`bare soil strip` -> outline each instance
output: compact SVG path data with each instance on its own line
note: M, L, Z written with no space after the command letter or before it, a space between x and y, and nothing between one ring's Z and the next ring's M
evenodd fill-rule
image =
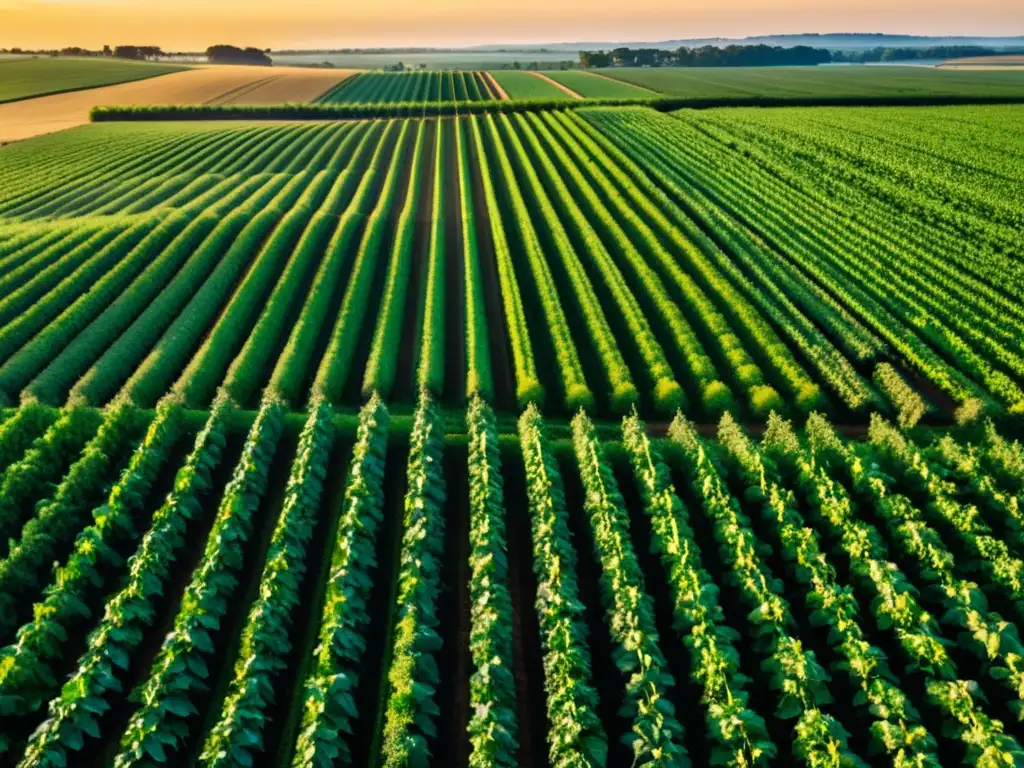
M499 100L511 100L507 93L497 81L490 72L484 71L481 73L493 91L498 96Z
M572 98L578 100L584 100L583 96L575 91L544 74L539 72L531 72L529 73L549 83L562 91Z

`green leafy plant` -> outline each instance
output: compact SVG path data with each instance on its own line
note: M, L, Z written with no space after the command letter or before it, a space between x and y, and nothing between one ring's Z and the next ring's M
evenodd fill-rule
M607 626L612 639L612 660L625 679L625 698L620 712L631 724L631 732L622 738L631 745L638 764L657 766L686 766L690 762L682 745L683 729L668 694L675 683L661 649L655 623L653 601L645 589L643 575L631 543L628 517L615 478L605 460L591 421L582 410L572 421L574 450L585 497L583 505L592 533L596 558L601 564L600 588Z
M689 524L687 511L673 489L668 470L647 434L645 424L634 414L622 421L623 440L652 530L652 543L663 565L673 603L674 627L683 637L692 659L691 676L702 687L706 734L713 744L710 756L712 764L736 767L768 764L777 755L777 746L770 740L763 717L749 707L748 679L740 671L740 656L735 644L741 637L727 624L718 599L718 587L701 564L701 553Z
M470 601L471 607L470 652L476 669L470 681L470 704L473 710L468 729L472 752L469 762L471 768L512 768L517 765L518 727L515 707L516 695L512 653L513 609L507 583L508 577L504 498L498 435L493 411L478 395L470 401L467 417L469 444Z
M519 419L518 432L525 470L533 544L533 568L538 584L536 607L541 636L548 722L550 764L558 768L606 766L608 751L607 738L597 713L598 698L592 680L592 664L576 573L576 558L568 528L563 486L556 463L548 447L541 414L535 406L530 406Z
M94 612L95 594L109 576L109 568L122 564L115 545L134 540L141 534L135 523L140 507L144 504L182 429L182 408L179 400L169 397L162 401L156 416L118 481L111 490L106 503L93 511L94 522L79 534L73 551L57 572L42 601L34 606L34 619L19 630L16 643L0 650L0 693L8 717L21 716L37 711L55 694L60 684L53 665L60 660L62 650L75 623L89 618ZM10 745L0 741L0 747L6 748Z
M176 475L173 489L162 506L155 512L151 525L129 563L127 579L123 587L107 602L103 617L89 636L87 650L79 659L77 668L63 685L60 696L50 701L48 717L32 734L21 762L23 767L56 768L73 763L74 759L69 753L80 750L88 739L98 738L100 718L114 705L111 699L123 690L123 679L133 654L158 618L156 607L163 594L174 563L186 545L189 526L204 513L199 496L212 489L212 474L220 462L225 444L225 421L232 407L227 397L222 394L214 403L209 417L196 438L193 449Z
M436 734L435 718L440 711L434 697L440 680L434 656L441 646L436 612L443 550L445 485L441 464L444 439L438 411L428 392L421 391L410 441L403 532L397 583L394 640L388 677L388 691L381 748L381 762L387 768L428 764L428 740Z
M253 765L261 750L267 711L275 699L275 685L287 663L287 656L292 646L290 636L295 608L301 602L306 559L327 472L334 435L331 407L324 402L314 400L310 405L288 481L283 507L272 535L257 598L250 608L232 678L217 721L207 737L200 759L207 766L235 766L243 768Z
M361 409L358 431L347 476L341 514L335 539L321 617L318 644L314 652L314 666L305 682L302 719L292 762L293 768L326 768L351 757L348 737L352 734L356 715L354 695L368 641L366 630L369 623L368 607L376 564L375 557L376 538L383 518L383 489L389 415L380 398L375 396Z
M210 676L207 660L214 651L214 638L231 601L235 598L246 545L253 528L253 519L266 488L269 472L283 425L283 404L275 394L269 392L264 397L230 481L226 487L201 559L184 594L173 627L165 639L139 691L140 706L133 714L120 740L120 750L113 762L118 768L166 761L189 735L188 718L198 714L189 699L190 691L206 689Z

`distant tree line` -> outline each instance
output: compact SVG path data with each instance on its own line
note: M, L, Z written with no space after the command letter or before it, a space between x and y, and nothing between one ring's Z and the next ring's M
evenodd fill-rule
M524 63L517 61L501 63L500 69L525 70L530 71L559 69L564 70L572 69L576 64L570 59L565 61L546 61L542 62L536 61L532 61Z
M579 66L586 68L623 67L717 67L740 66L802 66L835 63L866 63L979 57L1000 54L1024 54L1024 48L1000 50L978 46L940 46L925 48L877 48L859 51L834 51L806 46L730 45L723 48L709 45L693 48L682 47L675 50L665 50L652 48L634 49L623 47L607 51L579 51Z
M571 60L557 62L547 61L543 62L533 61L524 63L517 61L500 63L500 65L492 65L489 69L506 69L536 71L557 69L564 70L573 69L577 64ZM427 70L428 66L425 62L417 65L409 65L400 61L394 64L379 67L382 71L389 72L422 71ZM321 64L304 64L298 66L316 67L335 67L332 63L326 61ZM440 71L459 69L451 67L442 67Z
M898 61L933 60L980 57L1002 54L1020 55L1024 53L1024 48L999 50L977 46L938 46L926 48L891 48L877 47L870 50L858 51L832 51L832 62L867 63Z
M206 53L209 63L232 64L241 64L267 66L273 66L273 61L269 55L269 48L265 51L254 47L240 48L228 45L217 45L207 48Z
M483 55L498 53L521 53L526 54L551 52L546 48L519 48L515 47L503 48L492 48L468 50L464 48L410 47L390 48L343 48L321 49L281 49L273 52L280 55L323 54L369 54L373 55L386 54L425 54L455 53L462 54L471 53Z
M580 66L585 68L626 66L631 67L666 67L789 66L827 64L833 60L829 50L802 46L789 47L758 45L732 45L721 47L707 45L695 48L681 47L675 50L617 48L610 51L579 51Z
M155 60L165 55L161 48L156 46L118 45L113 50L113 56L116 58L134 60Z
M94 50L73 46L57 49L37 51L24 50L20 48L0 49L0 53L79 57L107 57L138 61L152 61L187 57L194 58L204 54L167 52L156 46L126 45L111 46L106 45L100 50ZM241 48L229 45L215 45L206 49L205 56L209 63L272 66L273 62L269 55L269 49L263 50L251 47Z

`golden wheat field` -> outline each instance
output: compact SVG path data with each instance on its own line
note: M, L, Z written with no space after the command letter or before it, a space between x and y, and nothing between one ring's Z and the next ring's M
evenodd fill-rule
M322 70L294 67L276 67L215 66L195 68L146 80L42 97L0 105L0 143L14 141L87 124L91 107L99 105L237 104L251 104L255 105L311 101L352 74L352 70Z

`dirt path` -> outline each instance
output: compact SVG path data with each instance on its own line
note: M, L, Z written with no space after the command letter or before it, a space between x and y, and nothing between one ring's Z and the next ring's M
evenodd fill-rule
M564 85L544 74L539 72L531 72L529 73L549 83L565 93L572 98L578 100L584 100L583 96Z
M586 73L595 77L598 77L621 85L625 85L659 96L664 96L662 93L646 87L630 82L624 80L620 80L609 76L592 71L588 69Z
M489 71L482 71L481 73L487 83L499 100L511 100L507 93Z

